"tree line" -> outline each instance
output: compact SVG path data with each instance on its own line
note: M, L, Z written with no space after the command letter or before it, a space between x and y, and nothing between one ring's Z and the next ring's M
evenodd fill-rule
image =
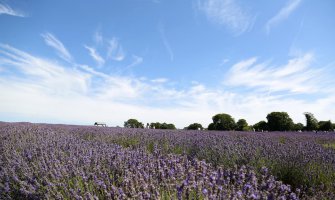
M146 124L146 128L157 129L176 129L175 125L171 123L167 123L163 122L164 123L157 122L153 122L149 124L149 123ZM136 119L128 119L128 120L124 122L124 127L127 128L144 128L144 124Z
M225 113L220 113L213 116L212 119L213 122L209 124L207 128L205 128L199 123L193 123L183 129L192 130L214 130L233 131L231 130L240 131L332 131L335 129L335 125L330 120L326 121L318 121L312 113L308 112L303 113L306 119L306 126L301 123L294 123L290 117L287 112L270 112L266 117L266 121L262 120L253 125L249 125L245 119L239 119L236 123L234 118L230 115ZM166 123L152 122L154 123L147 123L146 128L159 129L176 129L175 125ZM124 122L124 127L131 128L144 128L144 124L135 119L130 119Z

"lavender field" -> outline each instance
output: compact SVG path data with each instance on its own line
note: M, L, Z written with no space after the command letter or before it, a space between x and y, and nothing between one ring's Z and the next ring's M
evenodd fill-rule
M0 123L0 199L335 199L335 133L318 133L273 132L269 133L171 130L133 129L21 123Z

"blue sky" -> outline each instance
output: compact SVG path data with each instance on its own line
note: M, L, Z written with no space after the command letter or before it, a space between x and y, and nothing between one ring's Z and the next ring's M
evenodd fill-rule
M91 124L95 121L106 121L110 126L122 125L128 118L136 118L144 122L163 121L176 124L180 129L194 122L199 122L206 126L211 122L211 117L217 113L229 113L237 120L244 117L251 125L265 118L270 111L287 111L295 122L304 122L303 112L311 112L320 120L335 120L335 83L335 45L335 2L331 0L317 1L308 0L258 1L225 0L120 0L87 2L89 1L18 1L0 0L0 121L22 121L60 123Z

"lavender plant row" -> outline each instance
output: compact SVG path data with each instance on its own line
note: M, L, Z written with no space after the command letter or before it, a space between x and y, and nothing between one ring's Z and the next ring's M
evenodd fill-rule
M290 186L275 180L273 176L269 174L267 168L263 168L261 175L256 175L254 171L248 167L244 166L227 169L223 167L214 167L210 164L196 159L189 159L185 156L171 154L163 155L155 146L153 152L149 153L144 149L138 148L134 150L110 143L82 139L79 132L74 133L73 131L87 131L92 128L77 128L70 126L59 126L26 124L16 124L0 123L0 130L0 199L297 199L298 193L292 192ZM108 129L111 131L119 129Z
M204 159L215 166L220 166L230 167L246 165L253 167L258 174L263 166L267 166L273 175L284 182L293 186L293 188L299 188L302 192L301 197L312 198L314 195L318 199L322 198L329 199L335 199L335 133L307 133L285 132L264 133L244 132L226 132L204 131L188 131L182 130L178 131L160 130L134 129L99 129L89 128L84 130L81 128L74 128L73 133L80 133L79 136L87 140L91 140L109 143L116 143L133 149L146 147L148 152L152 152L154 146L157 145L162 154L172 153L186 155L191 159L193 158Z

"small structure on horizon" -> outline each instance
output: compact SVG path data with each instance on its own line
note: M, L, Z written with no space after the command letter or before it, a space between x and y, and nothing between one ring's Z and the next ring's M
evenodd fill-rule
M98 126L107 127L106 123L104 122L96 122L95 121L94 126Z

